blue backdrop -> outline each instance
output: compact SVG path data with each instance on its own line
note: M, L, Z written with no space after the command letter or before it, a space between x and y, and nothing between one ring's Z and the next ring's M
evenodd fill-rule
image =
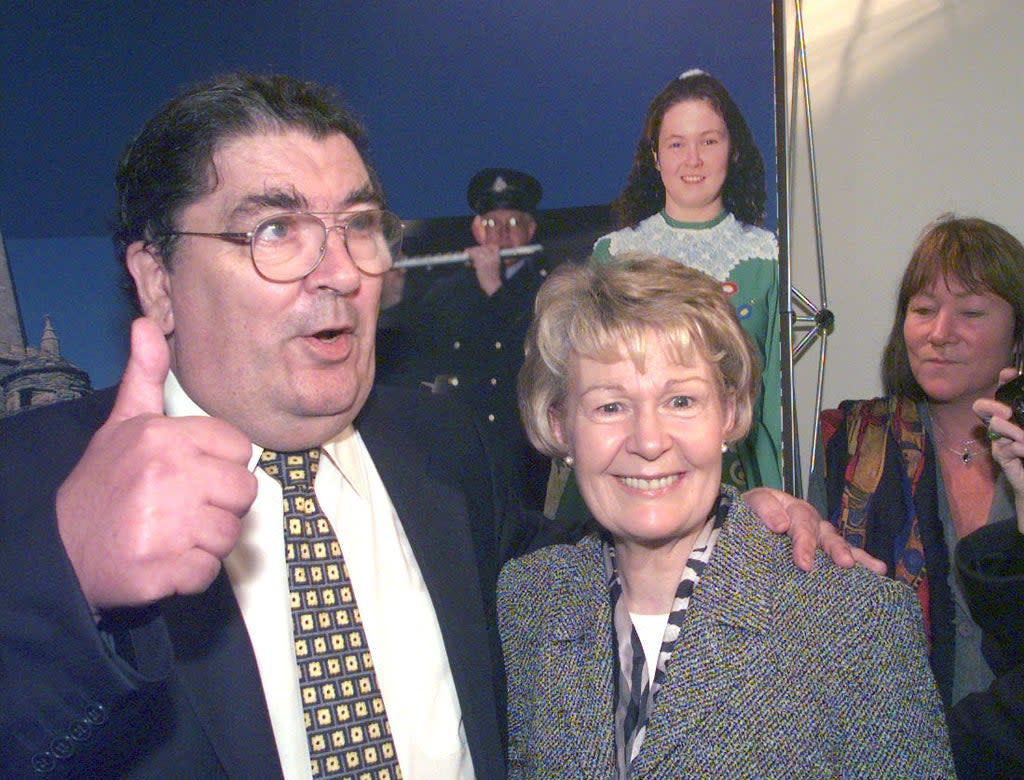
M332 84L365 122L371 137L371 158L381 174L393 209L406 218L464 214L466 181L481 166L506 165L533 172L545 186L541 209L608 203L623 185L647 102L672 76L697 65L721 78L742 108L764 153L771 189L775 179L771 0L581 0L507 2L447 0L366 2L258 0L245 2L7 1L0 30L3 93L0 114L0 217L29 343L37 344L44 314L52 314L65 356L91 373L98 387L117 380L124 357L124 324L129 312L117 288L118 270L106 235L113 204L112 176L118 154L143 121L182 85L228 70L282 71ZM774 201L767 219L775 225Z

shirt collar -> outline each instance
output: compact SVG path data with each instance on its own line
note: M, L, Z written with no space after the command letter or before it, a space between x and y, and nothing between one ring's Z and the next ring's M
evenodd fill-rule
M322 452L361 498L366 499L369 495L369 490L364 461L364 452L361 441L353 426L350 425L322 446ZM176 378L173 371L169 371L164 384L164 410L167 415L173 417L195 416L208 417L207 413L193 401ZM264 448L251 443L252 451L248 465L249 470L253 471L257 468L259 457Z

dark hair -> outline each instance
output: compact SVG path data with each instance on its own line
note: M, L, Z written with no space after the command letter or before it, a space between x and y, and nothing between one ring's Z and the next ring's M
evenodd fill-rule
M664 114L674 105L689 100L704 100L722 117L729 135L730 147L730 162L722 193L724 207L740 221L752 225L761 225L765 216L766 193L763 159L745 119L726 89L717 79L703 72L695 72L672 80L655 97L648 107L626 186L611 206L617 227L632 227L664 207L666 195L664 185L654 159Z
M918 240L900 284L894 321L882 358L882 381L886 394L903 396L916 401L926 400L926 395L911 372L903 328L910 299L939 279L956 279L974 294L990 293L1007 301L1014 310L1014 362L1021 361L1024 336L1024 246L1004 228L980 218L959 218L952 214L944 214L927 226Z
M166 104L128 145L118 163L116 177L118 208L114 229L115 249L123 264L127 247L140 239L153 245L166 263L172 257L177 237L162 235L176 229L175 221L184 209L217 187L217 177L213 162L214 152L227 141L242 136L300 128L316 139L340 133L349 138L364 159L372 185L384 205L379 179L365 158L366 135L359 121L341 105L339 98L330 88L282 75L258 75L234 72L189 88ZM129 274L125 285L134 295L135 285Z

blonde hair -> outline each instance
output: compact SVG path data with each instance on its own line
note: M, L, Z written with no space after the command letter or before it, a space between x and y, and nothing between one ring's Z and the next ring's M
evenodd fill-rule
M552 429L552 415L563 422L572 360L581 356L598 360L616 360L625 352L641 372L653 332L680 364L692 364L697 354L711 366L721 398L736 400L735 422L729 436L730 442L743 438L751 426L753 402L760 382L761 364L751 340L742 329L733 308L722 291L720 283L701 272L662 257L629 253L606 262L592 260L587 265L563 266L548 278L536 295L534 319L527 336L524 362L518 378L519 408L530 442L542 453L555 458L569 454Z

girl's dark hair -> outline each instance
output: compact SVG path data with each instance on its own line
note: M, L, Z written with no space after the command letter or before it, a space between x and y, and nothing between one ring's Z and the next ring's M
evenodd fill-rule
M665 113L677 103L690 100L704 100L722 117L727 129L730 145L730 162L722 193L724 207L742 222L753 225L762 225L765 216L766 196L763 159L745 119L725 87L715 78L700 71L693 71L673 80L662 89L649 105L625 188L611 205L616 227L633 227L641 221L662 209L665 204L665 188L655 162L659 134Z

